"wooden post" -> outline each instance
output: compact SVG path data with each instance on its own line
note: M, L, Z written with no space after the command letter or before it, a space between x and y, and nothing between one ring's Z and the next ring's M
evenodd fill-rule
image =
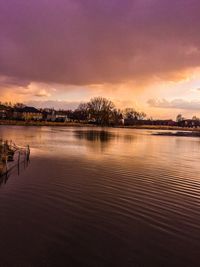
M24 160L23 158L24 164L24 170L26 167L27 163L26 159L27 155L27 151L25 149L24 154Z
M19 149L18 160L18 165L20 162L20 151Z
M18 176L20 173L20 151L19 149L18 160Z
M30 148L28 144L27 149L27 162L31 161L30 160Z

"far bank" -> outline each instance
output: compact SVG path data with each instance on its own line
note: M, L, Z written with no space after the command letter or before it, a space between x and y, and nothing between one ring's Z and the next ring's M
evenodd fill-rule
M4 125L23 126L32 127L30 126L35 126L42 127L40 126L60 127L95 127L102 128L102 126L93 124L90 124L82 122L57 122L37 121L27 121L7 120L0 120L0 125ZM196 128L182 127L175 126L157 125L139 125L125 126L119 125L121 126L105 126L107 127L116 128L135 129L140 129L155 130L159 130L182 131L196 131L200 132L200 128Z

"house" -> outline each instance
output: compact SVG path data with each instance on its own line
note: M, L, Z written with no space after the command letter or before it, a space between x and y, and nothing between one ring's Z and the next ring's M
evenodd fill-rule
M0 105L0 119L6 119L7 118L7 114L8 108L6 106L2 105Z
M21 108L15 108L13 112L13 118L19 120L42 120L43 117L42 112L37 109L33 107L25 107Z
M43 121L47 121L47 118L49 114L49 111L46 109L42 109L40 110L42 114L42 119Z
M67 111L62 110L56 111L57 110L52 110L51 112L47 114L47 121L58 122L65 122L69 121L68 114L67 116Z
M12 118L13 108L11 106L7 106L0 104L0 119L1 119L3 120Z
M129 118L131 119L125 119L124 121L124 125L128 126L135 125L150 125L167 126L177 126L177 123L175 121L171 120L148 120L150 119L144 120L139 120L133 119Z
M183 120L179 122L178 121L178 126L182 127L195 128L200 127L200 121L198 120L187 119Z
M177 123L174 121L170 119L168 120L153 120L151 121L151 125L168 126L177 126Z
M118 123L119 125L123 125L123 127L125 123L125 119L124 119L122 114L121 113L118 119Z
M23 113L23 119L26 120L42 120L43 116L42 117L42 112L37 109L33 107L25 107L22 109Z
M16 120L22 120L23 119L23 115L22 108L15 108L14 107L13 112L12 118Z

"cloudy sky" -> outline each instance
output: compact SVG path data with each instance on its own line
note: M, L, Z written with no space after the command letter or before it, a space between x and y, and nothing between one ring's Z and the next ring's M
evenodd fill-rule
M0 0L0 101L23 101L31 105L67 108L74 108L82 101L86 101L95 96L102 96L107 97L114 101L117 107L132 106L144 111L150 116L161 118L175 117L180 112L187 116L200 115L200 15L200 0L78 0Z

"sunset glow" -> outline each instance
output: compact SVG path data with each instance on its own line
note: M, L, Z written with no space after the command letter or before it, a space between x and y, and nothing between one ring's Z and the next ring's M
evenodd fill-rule
M200 174L199 170L200 146L200 0L0 0L0 227L1 231L0 246L1 254L0 267L51 267L102 266L131 267L135 266L154 267L165 266L198 267L200 246Z
M106 97L114 101L117 107L132 106L145 111L148 115L157 118L174 118L180 112L187 116L200 115L200 68L199 24L200 26L199 11L200 5L197 0L169 1L126 0L104 1L79 0L73 1L45 1L27 1L23 0L19 2L9 0L2 0L0 4L1 16L0 31L0 81L1 101L24 102L38 107L75 108L81 101L88 101L91 97L98 96Z

